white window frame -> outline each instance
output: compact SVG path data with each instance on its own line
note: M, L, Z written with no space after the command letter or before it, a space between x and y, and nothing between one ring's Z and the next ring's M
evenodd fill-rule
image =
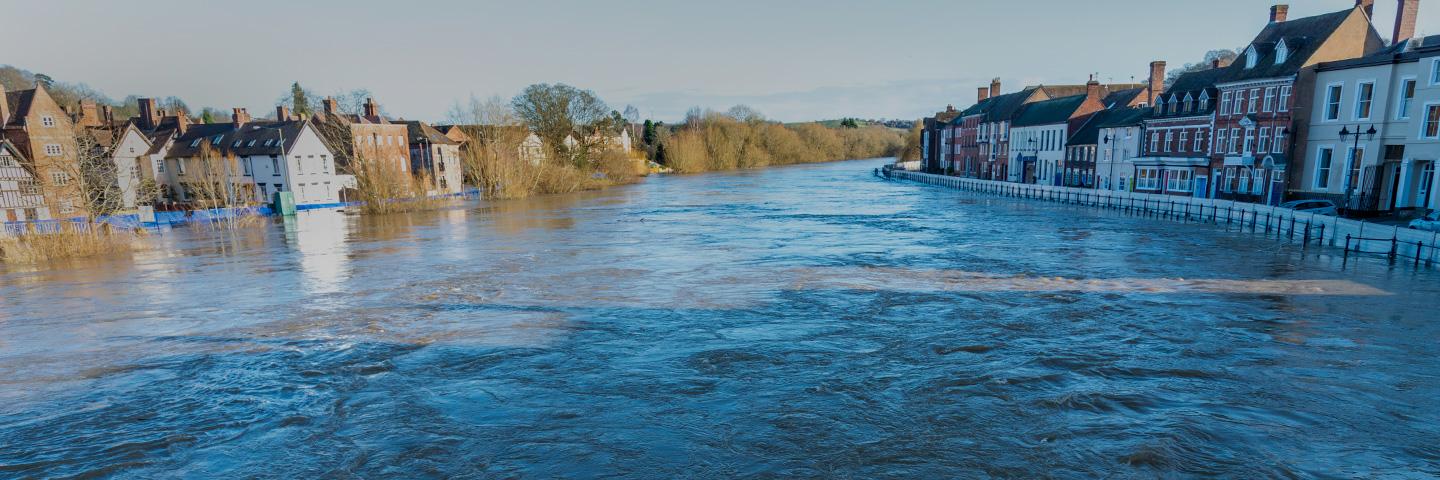
M1396 114L1395 118L1398 120L1405 120L1411 118L1411 105L1415 98L1415 93L1418 93L1418 80L1413 76L1400 77L1399 87L1397 94ZM1412 96L1408 99L1405 98L1406 92L1406 84L1411 84Z
M1366 152L1366 145L1361 145L1357 147L1353 146L1347 147L1346 169L1344 175L1342 186L1347 189L1358 188L1363 184L1363 158ZM1353 173L1354 185L1350 184Z
M1197 129L1194 140L1193 148L1193 152L1198 153L1203 152L1204 142L1204 134L1205 130L1201 129Z
M1424 139L1440 139L1440 107L1440 102L1425 102L1422 107L1423 115L1419 127L1417 138ZM1437 126L1437 135L1426 135L1427 126L1434 122Z
M1244 131L1244 137L1241 143L1241 154L1243 155L1254 156L1256 152L1255 147L1255 128L1251 127L1247 127Z
M55 120L53 116L48 116L41 116L41 122L43 126L48 127L54 127L56 124Z
M1172 168L1166 170L1166 186L1165 191L1170 192L1191 192L1193 189L1193 179L1191 170L1187 168ZM1182 174L1185 178L1183 181L1177 180Z
M1258 134L1256 138L1256 151L1257 155L1266 153L1270 151L1270 147L1269 142L1271 138L1271 127L1262 127L1258 129Z
M1356 95L1354 108L1352 112L1353 118L1357 121L1369 121L1373 116L1374 111L1375 85L1375 80L1365 80L1357 82ZM1370 91L1369 100L1362 100L1362 94L1368 84ZM1361 111L1362 104L1366 106L1368 110L1362 118Z
M1181 130L1178 136L1177 152L1185 152L1186 147L1189 143L1189 134L1187 130Z
M1238 128L1230 128L1230 138L1227 147L1227 152L1231 154L1238 154L1239 152L1241 130Z
M1276 127L1274 130L1274 141L1272 144L1272 148L1271 152L1279 154L1284 153L1285 127Z
M1430 86L1440 85L1440 58L1435 58L1431 60L1430 77Z
M1289 112L1289 104L1292 92L1292 87L1288 85L1280 86L1279 104L1277 110L1279 112Z
M1322 104L1322 122L1334 122L1338 121L1341 113L1341 105L1343 100L1344 88L1343 81L1327 84L1324 91L1325 93L1324 100ZM1331 115L1332 105L1334 109L1333 119ZM1335 90L1338 86L1339 90Z
M1276 95L1276 87L1272 86L1264 88L1264 100L1262 106L1262 112L1274 112L1274 102Z
M1247 113L1254 114L1252 113L1257 113L1260 96L1260 88L1248 89L1248 98Z
M1221 100L1219 105L1220 115L1224 116L1229 115L1231 106L1230 104L1232 95L1229 91L1221 93Z
M59 144L44 144L43 151L46 157L56 157L64 155L64 151L63 147Z
M1174 135L1174 130L1167 130L1165 134L1164 147L1163 145L1164 152L1169 153L1173 151Z
M1212 148L1212 152L1223 153L1229 151L1226 149L1228 140L1228 129L1221 128L1216 130L1215 144Z

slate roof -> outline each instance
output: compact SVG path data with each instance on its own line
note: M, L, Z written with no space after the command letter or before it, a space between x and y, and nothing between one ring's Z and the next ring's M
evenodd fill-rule
M452 139L424 122L416 121L402 121L393 122L393 123L407 126L408 138L409 143L415 143L423 139L428 143L443 145L459 145L460 143Z
M1218 82L1224 83L1292 75L1298 72L1318 50L1352 14L1357 14L1356 9L1352 8L1342 11L1268 24L1248 45L1257 48L1258 58L1255 68L1245 69L1247 51L1240 52L1240 56L1230 66L1221 68L1226 72ZM1285 62L1276 65L1276 47L1283 39L1289 52Z
M995 122L1007 120L1011 120L1020 109L1025 105L1025 101L1032 95L1037 87L1026 87L1024 90L1017 92L995 96L990 98L985 108L985 116L983 121L988 122Z
M1025 104L1023 109L1013 121L1012 126L1017 127L1063 123L1067 122L1078 108L1087 100L1087 95L1081 94Z
M1320 63L1317 68L1318 71L1329 71L1389 64L1414 62L1423 57L1429 57L1440 54L1440 34L1426 37L1414 38L1406 41L1383 49L1371 55L1353 59Z
M35 96L36 89L30 89L5 92L5 99L10 116L8 120L8 124L13 125L23 125L26 117L27 117Z
M1153 109L1147 108L1119 108L1107 110L1101 110L1090 116L1084 124L1073 134L1067 140L1066 146L1099 145L1099 129L1126 126L1137 126L1143 123L1143 119L1150 115Z
M234 123L199 124L190 126L185 133L177 138L165 158L190 157L198 156L205 146L218 150L222 154L233 154L237 156L262 155L278 155L291 149L308 123L305 119L297 121L257 121L241 124L238 129ZM284 143L283 152L279 143L283 135Z
M1156 119L1178 117L1185 117L1210 114L1218 106L1219 98L1216 83L1228 73L1226 68L1212 68L1188 73L1181 75L1161 97L1157 100L1157 104L1164 100L1166 106L1163 113L1153 113L1153 107L1151 117ZM1183 112L1176 112L1170 101L1172 94L1182 101L1188 93L1197 103L1201 95L1207 93L1210 100L1205 109L1194 109Z
M1136 88L1130 88L1122 90L1114 90L1102 99L1102 103L1107 109L1114 108L1121 108L1127 106L1137 97L1146 90L1146 87L1138 87Z

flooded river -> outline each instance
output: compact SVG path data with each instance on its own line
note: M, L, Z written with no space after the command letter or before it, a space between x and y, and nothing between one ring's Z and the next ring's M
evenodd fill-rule
M633 478L1276 477L1440 476L1440 274L1366 260L1343 267L1337 255L1213 227L879 180L870 175L878 160L693 176L665 176L607 191L503 202L475 202L440 211L373 217L324 211L224 232L185 227L151 237L152 248L131 255L0 273L0 477L223 478L375 478L380 477Z

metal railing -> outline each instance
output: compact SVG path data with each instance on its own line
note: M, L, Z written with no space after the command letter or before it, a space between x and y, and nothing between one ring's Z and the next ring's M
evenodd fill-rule
M1380 237L1354 237L1346 234L1344 241L1344 247L1343 261L1347 263L1352 253L1359 255L1364 254L1383 255L1392 266L1402 259L1409 259L1413 267L1418 268L1423 264L1427 267L1432 267L1432 258L1437 250L1435 244L1427 245L1422 241L1411 241L1401 240L1395 237L1386 238ZM1381 244L1382 250L1365 250L1366 242ZM1426 248L1430 249L1431 255L1425 255Z

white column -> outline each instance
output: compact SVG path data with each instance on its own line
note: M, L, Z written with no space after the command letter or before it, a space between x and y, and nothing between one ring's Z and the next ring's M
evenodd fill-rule
M1395 195L1397 208L1404 208L1412 205L1414 193L1418 184L1414 181L1419 179L1414 170L1413 159L1404 159L1401 164L1399 173L1400 177L1399 187L1397 191L1392 194Z

